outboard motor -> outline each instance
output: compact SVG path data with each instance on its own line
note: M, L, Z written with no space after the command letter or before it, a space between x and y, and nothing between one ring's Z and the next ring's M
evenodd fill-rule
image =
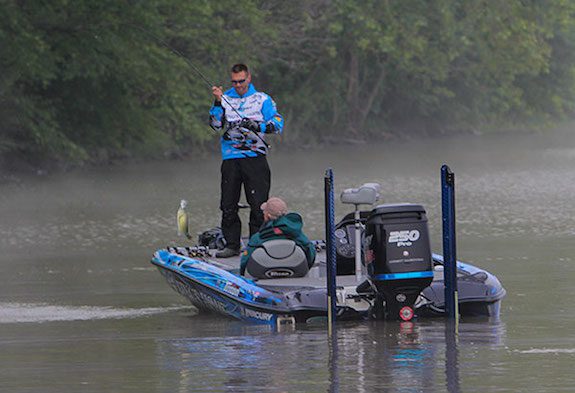
M305 252L293 240L283 239L276 239L267 241L253 251L247 263L246 270L254 278L264 278L272 279L276 278L303 277L308 273L309 268Z
M421 205L411 204L389 204L378 206L371 211L366 223L364 246L365 255L364 262L367 268L370 281L378 293L378 307L385 303L383 311L387 319L398 319L409 320L414 316L413 306L418 296L422 290L431 284L433 277L433 266L426 214L425 210Z

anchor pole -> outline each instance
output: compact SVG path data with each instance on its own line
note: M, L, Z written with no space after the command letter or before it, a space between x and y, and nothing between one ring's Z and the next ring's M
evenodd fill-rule
M456 322L456 327L459 316L458 308L457 270L455 218L455 175L445 163L441 169L442 199L443 248L444 257L445 307L446 314L448 318L454 318Z
M328 325L329 335L331 336L336 318L336 261L335 238L335 222L334 191L333 170L330 168L326 170L324 180L325 202L326 250L326 257L328 308Z

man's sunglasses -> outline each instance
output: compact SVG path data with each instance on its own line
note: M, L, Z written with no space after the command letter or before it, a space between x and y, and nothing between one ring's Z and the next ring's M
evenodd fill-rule
M247 79L244 79L240 80L231 80L231 83L234 85L238 85L243 84L246 80Z

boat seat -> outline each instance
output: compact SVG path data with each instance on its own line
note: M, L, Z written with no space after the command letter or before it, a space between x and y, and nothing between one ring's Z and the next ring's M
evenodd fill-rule
M302 277L308 273L309 269L305 253L293 240L283 239L276 239L267 241L253 251L247 263L246 270L253 278L271 278L275 279L279 278Z

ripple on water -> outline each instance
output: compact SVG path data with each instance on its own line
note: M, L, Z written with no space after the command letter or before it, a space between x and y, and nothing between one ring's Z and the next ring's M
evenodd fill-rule
M575 354L575 348L531 348L533 349L525 350L516 350L515 352L523 354Z
M105 307L83 306L71 306L55 305L36 303L0 303L0 324L9 323L36 323L60 321L96 320L103 319L117 319L136 318L190 308L189 306L167 307L143 308L136 309Z

